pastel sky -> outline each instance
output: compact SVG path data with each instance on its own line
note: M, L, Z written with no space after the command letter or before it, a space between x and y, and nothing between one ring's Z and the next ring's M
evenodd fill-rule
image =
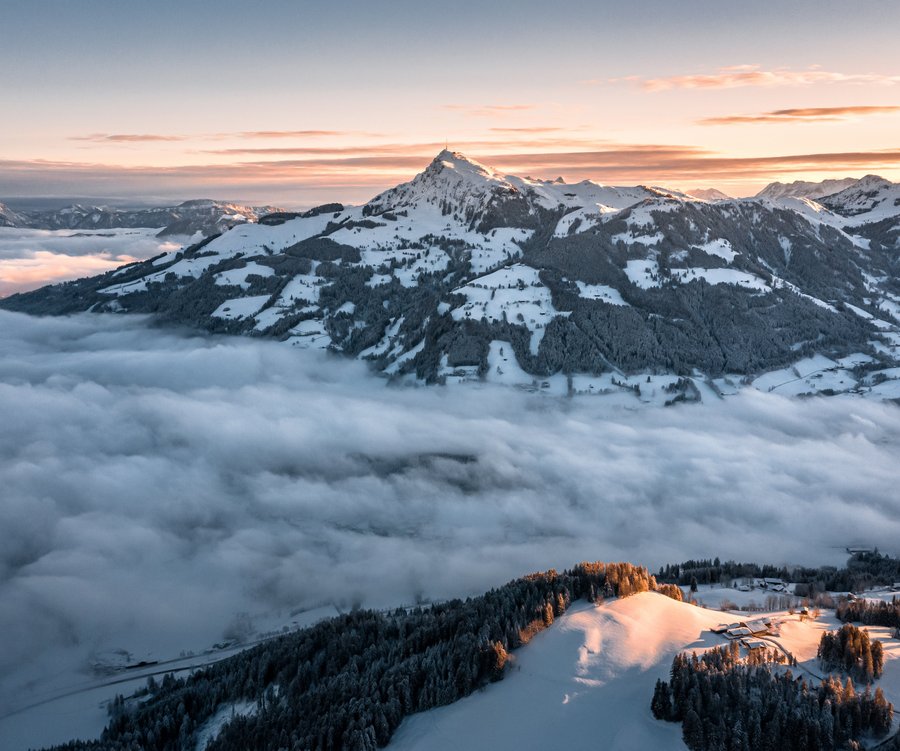
M0 119L0 200L18 196L89 196L146 200L208 197L303 206L334 200L359 202L419 171L444 144L507 172L618 184L655 183L683 189L715 186L733 195L753 194L769 181L879 174L900 181L900 3L874 2L855 5L830 0L744 3L656 0L641 2L566 1L350 2L163 0L124 3L117 0L0 0L3 30L0 57L3 115Z

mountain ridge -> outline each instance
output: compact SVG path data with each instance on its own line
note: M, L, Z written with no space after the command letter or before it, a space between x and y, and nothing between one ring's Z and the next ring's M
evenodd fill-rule
M0 202L0 227L9 227L48 230L92 230L122 228L159 228L159 238L174 235L193 235L199 232L205 236L219 233L238 224L256 221L262 216L284 210L273 206L249 206L210 199L190 199L175 205L133 209L118 207L84 205L77 203L51 210L14 211Z
M859 180L821 203L806 197L706 200L678 191L646 186L614 187L588 181L572 184L506 175L446 149L409 181L381 193L359 207L330 204L302 213L279 212L254 224L241 224L195 245L96 277L7 298L0 305L25 312L60 314L80 311L141 312L215 332L275 337L299 347L329 348L366 361L385 375L428 382L479 379L594 393L616 390L613 378L639 393L639 377L669 376L665 383L677 390L659 401L696 396L686 382L700 377L722 393L736 382L792 366L805 358L826 358L834 375L820 382L799 379L814 392L867 389L894 393L873 379L894 380L890 368L898 359L900 308L899 204L894 204L895 185L879 178Z
M762 198L777 199L787 197L807 198L817 200L842 191L855 185L865 178L853 178L827 179L817 182L799 180L788 183L774 182L769 184L757 193L753 198Z

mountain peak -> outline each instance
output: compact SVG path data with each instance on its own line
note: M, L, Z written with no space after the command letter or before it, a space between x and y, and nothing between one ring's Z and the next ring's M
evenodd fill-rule
M407 209L416 205L429 204L440 207L441 212L456 212L470 217L482 211L496 193L517 193L516 188L508 182L504 175L458 152L443 148L433 159L425 169L411 180L386 191L373 198L366 206L366 213L378 213L388 210Z
M200 199L192 199L184 201L178 205L178 208L194 208L211 207L217 205L216 200L205 198Z
M878 175L872 174L868 174L863 177L856 183L855 187L866 190L875 189L892 185L890 181Z
M763 198L774 200L791 197L812 199L817 200L855 186L859 181L854 178L844 178L840 179L827 179L820 182L814 182L799 180L789 183L774 182L768 185L754 197Z
M869 174L855 181L853 185L823 199L823 203L830 209L845 217L853 217L854 223L877 221L894 215L897 205L900 205L900 184L895 184L879 175Z
M711 202L732 199L729 195L716 188L706 188L704 189L696 189L687 191L687 194L692 197Z
M504 179L501 175L494 170L459 152L443 149L434 158L426 170L424 174L434 174L446 170L452 170L461 175L477 176L484 179Z

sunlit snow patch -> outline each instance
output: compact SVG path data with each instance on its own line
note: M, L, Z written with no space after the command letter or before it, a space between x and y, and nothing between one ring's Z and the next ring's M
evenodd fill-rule
M626 262L625 272L630 281L637 286L644 289L660 286L659 273L659 269L656 260L652 259L644 259L640 260L630 260Z
M274 275L274 270L270 267L251 261L244 266L237 268L221 272L215 275L215 284L222 286L232 285L240 287L245 290L250 287L249 276L254 275L264 277L268 277Z
M576 284L579 291L579 296L586 299L599 300L615 305L627 306L628 304L622 297L619 291L606 285L594 284L588 284L577 280Z
M769 289L765 281L756 275L730 268L689 268L685 269L672 269L672 277L683 283L687 283L696 279L702 279L711 285L722 284L731 284L746 288L764 291Z

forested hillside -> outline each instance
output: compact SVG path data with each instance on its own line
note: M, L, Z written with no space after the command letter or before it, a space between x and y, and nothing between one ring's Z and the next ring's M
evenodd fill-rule
M583 563L566 572L549 571L517 579L478 598L451 601L427 608L389 612L357 611L265 643L186 678L167 677L131 698L120 697L113 703L111 721L99 740L71 743L57 748L81 751L172 751L193 748L206 723L224 707L249 707L225 725L209 747L214 750L241 749L321 749L325 751L372 749L384 746L406 715L457 701L488 682L502 679L509 652L519 647L565 612L571 602L583 598L593 601L612 596L624 597L656 588L655 579L644 568L625 563Z

